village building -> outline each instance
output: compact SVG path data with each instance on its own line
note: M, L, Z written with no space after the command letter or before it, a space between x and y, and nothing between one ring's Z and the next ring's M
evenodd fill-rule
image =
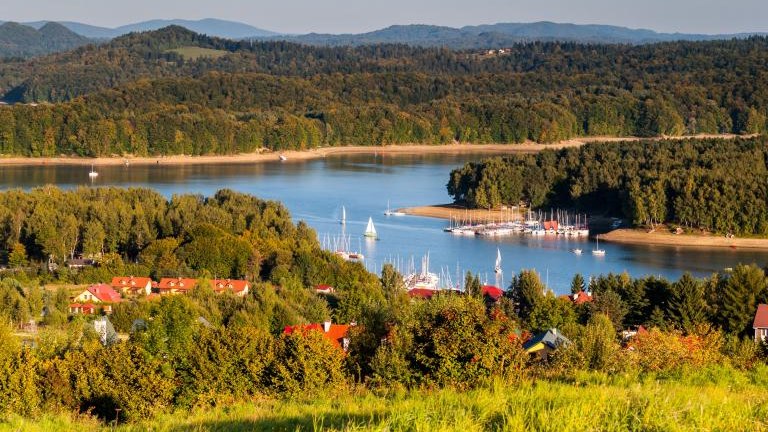
M489 301L494 303L498 302L502 298L504 294L503 290L495 286L489 285L485 285L481 287L481 291L483 298Z
M112 313L112 304L122 302L122 296L109 285L105 284L96 284L90 286L85 290L72 298L73 303L69 305L70 314L94 314L96 307L94 303L99 304L102 310L106 313Z
M197 285L197 279L189 278L183 278L179 277L177 278L162 278L157 285L157 292L162 295L175 294L186 294Z
M315 286L315 292L319 294L324 294L326 295L335 293L335 290L333 286L328 285L324 284L320 284L320 285Z
M153 282L149 277L136 277L131 276L127 277L113 277L112 281L110 285L115 290L126 296L144 296L148 295L152 292Z
M84 315L93 315L96 311L96 306L92 303L70 303L69 306L69 313L73 315L81 314Z
M759 304L757 309L753 323L754 337L755 342L764 342L768 341L768 304Z
M581 290L576 293L561 296L561 298L565 298L571 301L575 305L580 305L586 303L593 302L593 297L591 293Z
M524 343L523 347L527 353L538 356L542 360L546 361L551 353L557 350L559 347L568 345L572 342L560 333L555 327L535 336L531 339Z
M250 287L249 282L244 280L219 279L215 279L211 281L214 292L219 293L230 291L237 296L242 297L248 294Z
M349 345L349 337L348 333L351 325L333 324L330 320L320 324L319 323L304 325L286 326L284 329L284 334L291 334L298 331L318 331L322 332L323 336L331 342L335 346L347 352Z

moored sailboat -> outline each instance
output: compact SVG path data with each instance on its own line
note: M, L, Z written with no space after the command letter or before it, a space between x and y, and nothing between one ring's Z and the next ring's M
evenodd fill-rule
M606 252L604 249L600 249L599 246L599 235L596 235L596 248L592 250L592 255L599 256L603 256L607 253Z
M494 270L496 274L500 274L502 273L501 260L501 255L500 250L501 249L497 248L497 256L496 258Z
M363 235L368 238L377 239L378 239L378 236L374 225L371 217L369 217L369 220L364 233Z

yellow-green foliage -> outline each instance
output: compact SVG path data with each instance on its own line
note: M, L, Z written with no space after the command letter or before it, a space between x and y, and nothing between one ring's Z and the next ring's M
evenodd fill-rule
M228 51L197 47L195 46L186 46L184 47L167 50L169 52L175 52L183 57L188 60L196 60L202 58L208 58L217 59L230 53Z
M654 430L675 431L701 430L768 431L768 393L759 385L706 384L701 386L670 382L592 384L580 385L540 381L536 383L527 382L515 387L498 385L466 392L447 391L400 393L387 396L376 396L368 392L301 402L286 400L261 400L213 409L162 415L152 420L121 426L124 431L212 430L224 431L279 430L296 431L300 430L481 431L489 430L512 431ZM47 426L59 430L95 430L94 422L45 417L36 423L14 418L0 426L0 430L44 430Z

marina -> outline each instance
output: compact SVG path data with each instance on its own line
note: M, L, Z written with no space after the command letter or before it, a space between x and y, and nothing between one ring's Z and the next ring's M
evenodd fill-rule
M67 188L108 186L153 188L168 197L181 193L195 193L211 197L218 189L227 188L284 203L296 221L304 221L317 232L321 246L327 237L326 249L353 258L377 274L385 263L399 263L402 274L411 274L411 263L429 253L430 271L447 282L439 284L453 287L462 281L467 270L479 275L482 281L504 287L520 269L535 269L557 294L567 293L574 273L580 273L587 279L601 274L626 272L637 277L649 275L677 279L686 271L700 278L740 263L766 264L768 253L742 248L680 248L656 245L636 245L605 242L601 233L598 247L606 251L603 257L591 255L595 244L594 236L549 234L542 223L556 218L549 210L523 219L540 221L540 228L527 233L502 235L478 235L476 225L519 220L512 209L493 213L494 221L483 220L481 211L472 212L473 227L466 235L455 235L442 232L450 222L442 219L411 216L386 216L387 200L396 205L389 210L447 201L445 183L450 170L468 161L481 159L488 154L408 154L386 155L359 154L355 155L330 155L324 159L264 162L256 164L227 164L159 166L134 164L99 167L99 176L91 179L83 167L56 165L3 166L0 170L0 188L28 188L52 184ZM367 240L363 236L370 216L379 240ZM503 258L501 265L503 280L496 281L495 262L498 250ZM460 210L451 210L455 213L453 227L464 218ZM576 215L570 214L568 225L577 225ZM333 239L342 237L342 228L347 241L334 243Z

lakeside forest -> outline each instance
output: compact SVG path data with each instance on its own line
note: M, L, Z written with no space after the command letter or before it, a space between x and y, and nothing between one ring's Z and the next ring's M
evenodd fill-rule
M386 265L379 276L321 249L314 232L301 222L295 225L282 205L224 189L211 197L179 195L167 200L151 190L103 188L64 191L47 186L26 192L15 190L0 193L2 243L8 251L0 288L0 417L14 426L32 420L72 429L114 420L118 408L120 420L141 428L153 421L184 421L172 414L193 408L213 427L254 427L253 419L219 424L216 412L230 406L268 418L259 427L310 428L317 417L292 415L313 400L334 427L419 423L428 428L439 427L420 400L433 400L436 405L454 406L470 394L478 395L477 408L494 414L459 417L482 428L533 424L548 391L565 392L550 402L569 412L563 404L582 402L587 393L626 402L580 418L567 417L570 428L588 421L597 427L642 428L665 424L669 408L691 413L682 423L688 427L717 424L727 429L766 428L767 347L751 340L751 323L758 303L768 302L768 281L764 268L742 265L699 281L687 274L677 281L609 274L588 281L576 274L571 292L591 291L592 302L577 303L548 291L534 270L516 274L501 299L484 296L478 277L467 273L464 293L446 292L428 300L410 299L395 268ZM254 284L249 295L215 294L208 283L200 283L186 295L132 298L114 305L109 319L124 339L101 339L88 316L67 316L67 289L41 289L41 283L100 282L124 274L186 276L205 281L214 275L246 278ZM327 321L351 324L347 351L332 344L319 330L284 332L285 326ZM553 328L570 339L545 359L527 354L522 345L541 331ZM76 272L62 266L51 272L46 261L73 254L100 255L98 266ZM323 404L338 397L365 413L376 405L381 415L346 416ZM23 344L14 332L31 319L42 325L33 345ZM520 413L486 405L491 400L507 399L519 394ZM674 402L665 407L650 403L661 391L671 392ZM620 331L642 325L649 330L624 339ZM269 417L263 406L281 406L285 417ZM389 406L413 410L414 418L397 416ZM317 284L334 285L334 294L316 294ZM709 396L691 403L690 385ZM722 392L751 404L726 404Z
M0 106L0 154L36 156L74 155L79 156L200 154L233 154L268 149L303 149L321 146L417 143L518 143L527 140L548 143L579 136L645 136L764 132L766 128L768 75L763 67L768 61L768 38L699 42L673 42L638 46L540 42L514 45L503 54L488 55L477 52L389 45L358 47L312 47L282 42L237 42L198 35L179 27L124 36L105 44L28 60L0 61L0 95L15 105ZM196 57L194 48L204 48L218 55Z
M536 208L574 208L595 213L619 215L636 225L652 227L656 224L667 223L687 229L742 235L768 236L768 149L765 136L745 139L719 140L646 141L605 144L593 143L577 148L544 151L540 153L488 158L479 162L471 162L451 172L447 186L448 193L456 202L479 208L497 207L525 202Z

